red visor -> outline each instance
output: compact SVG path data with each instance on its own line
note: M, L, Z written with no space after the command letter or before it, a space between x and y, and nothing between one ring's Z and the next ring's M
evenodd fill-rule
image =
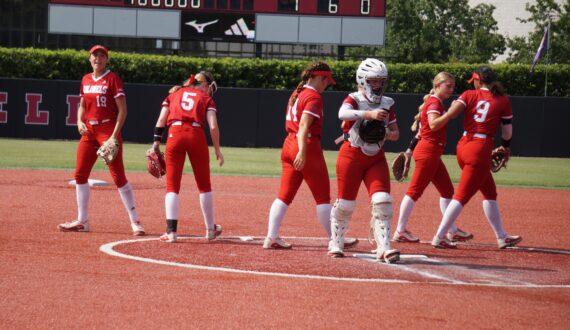
M189 87L190 86L194 83L195 79L195 75L193 74L192 73L188 79L189 82L188 83Z
M327 77L327 78L332 85L336 85L336 82L332 76L332 71L315 71L311 72L312 77L313 76L322 76Z
M96 45L92 47L89 52L92 54L97 51L99 50L103 51L106 57L108 58L108 53L107 48L101 45Z
M472 76L468 81L468 83L472 83L475 80L481 80L478 74L474 72L472 75Z

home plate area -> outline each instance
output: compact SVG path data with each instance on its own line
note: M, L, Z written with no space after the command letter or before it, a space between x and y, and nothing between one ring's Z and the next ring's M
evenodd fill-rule
M263 237L243 236L223 236L214 241L208 242L205 238L190 236L179 236L178 242L172 244L160 242L157 238L147 238L115 242L103 245L101 251L115 256L172 266L203 269L211 271L222 271L274 276L302 277L326 280L409 283L527 287L555 287L570 288L570 275L567 271L569 264L568 251L559 250L537 251L530 248L521 248L498 250L495 245L477 244L465 244L454 250L442 250L433 248L429 243L411 244L392 243L392 247L399 249L402 253L400 262L393 264L378 263L370 250L374 248L366 239L360 239L360 243L354 248L346 251L346 258L332 258L327 255L327 242L324 238L298 237L283 237L294 246L291 250L266 250L262 248Z

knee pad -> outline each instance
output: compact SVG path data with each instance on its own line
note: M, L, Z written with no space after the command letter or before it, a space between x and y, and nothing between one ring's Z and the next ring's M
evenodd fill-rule
M390 194L383 192L376 192L371 196L372 204L372 213L373 219L377 219L386 221L391 221L393 215L393 211L392 200Z
M331 214L332 217L338 220L349 221L351 217L356 206L356 201L352 200L337 199L332 209Z

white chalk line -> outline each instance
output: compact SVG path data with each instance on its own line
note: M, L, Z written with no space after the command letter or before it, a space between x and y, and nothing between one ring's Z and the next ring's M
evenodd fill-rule
M160 238L142 238L112 242L100 246L100 251L109 255L126 259L162 265L193 269L253 275L271 276L292 278L326 280L352 282L377 283L400 284L422 284L453 285L495 287L524 288L570 288L570 285L536 284L522 282L518 284L492 282L488 283L465 282L424 271L417 270L402 264L389 264L374 262L383 266L394 267L396 269L415 273L428 278L438 279L444 282L414 281L393 279L371 278L337 277L333 276L309 275L272 272L245 270L223 267L206 266L200 265L167 261L130 255L123 253L114 250L114 247L123 244L127 244L148 241L156 241ZM263 239L263 237L247 236L222 236L221 239L238 239L245 242L257 239ZM355 254L355 257L369 261L373 261L375 255L369 254ZM324 238L316 237L300 237L292 236L290 237L282 237L289 239L324 240ZM203 237L193 236L178 236L178 239L203 239ZM421 255L414 256L434 262L433 260ZM402 259L410 258L410 255L402 255ZM446 266L454 266L453 264L443 263Z
M538 252L556 254L570 255L570 250L553 249L545 248L539 248L519 246L515 246L511 247L504 248L507 250L516 250L534 252ZM456 242L456 244L466 246L483 247L498 248L497 244L474 243L468 242ZM431 244L431 241L421 241L418 243L425 244Z

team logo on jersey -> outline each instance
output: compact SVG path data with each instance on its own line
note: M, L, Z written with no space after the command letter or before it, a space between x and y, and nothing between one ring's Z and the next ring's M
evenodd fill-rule
M204 31L205 27L216 23L220 20L217 19L216 20L208 22L202 23L197 23L197 20L195 20L185 23L185 25L188 25L196 29L197 33L201 33L200 34L204 33Z
M108 86L94 85L84 85L83 88L83 93L86 94L106 94L107 92Z

